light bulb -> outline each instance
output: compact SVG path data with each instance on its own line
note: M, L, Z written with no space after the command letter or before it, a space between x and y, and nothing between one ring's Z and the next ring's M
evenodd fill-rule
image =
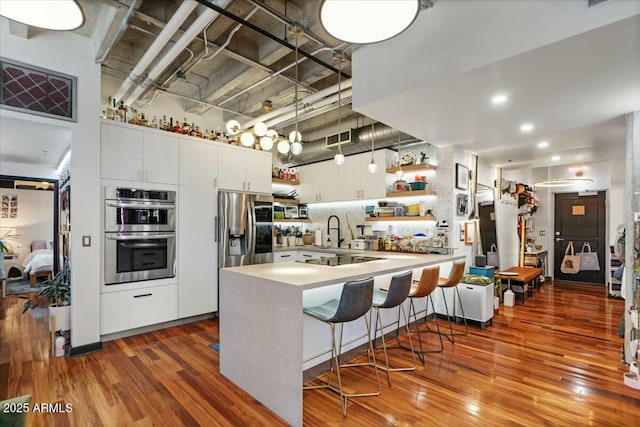
M226 123L226 129L228 134L233 136L239 134L240 132L240 123L236 120L231 120Z
M345 160L345 156L341 153L337 153L334 158L335 163L339 166L344 164Z
M302 137L299 131L293 130L295 131L290 132L289 137L289 141L292 143L296 142L300 142L302 141Z
M274 142L273 138L272 138L268 136L265 136L260 139L260 148L267 151L272 149Z
M255 138L253 134L249 133L242 133L240 137L240 140L242 145L247 147L251 147L255 142Z
M297 155L301 154L303 150L303 147L301 142L295 142L291 144L291 150L292 154Z
M289 142L286 140L282 140L278 142L277 147L278 152L282 154L286 154L289 152L290 146Z
M268 129L267 125L263 122L257 122L254 126L253 131L254 129L254 133L258 136L261 137L266 135L268 131Z
M373 174L377 172L378 166L375 162L373 158L372 159L370 163L369 162L368 169L369 173Z
M398 179L402 179L404 175L404 173L402 169L398 169L395 173L396 178Z

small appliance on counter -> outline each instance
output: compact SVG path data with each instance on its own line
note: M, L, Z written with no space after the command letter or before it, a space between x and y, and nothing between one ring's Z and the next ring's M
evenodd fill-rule
M298 205L298 215L300 219L308 219L309 217L309 213L307 205L303 204L299 204L301 205Z

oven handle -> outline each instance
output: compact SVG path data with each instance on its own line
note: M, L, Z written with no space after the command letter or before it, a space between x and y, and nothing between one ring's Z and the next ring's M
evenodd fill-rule
M166 246L166 244L160 243L161 244L149 243L125 243L121 245L123 247L135 249L153 248Z
M172 234L155 234L150 235L113 235L107 234L105 237L110 240L139 240L143 239L147 240L156 239L161 239L174 238L176 234L170 233Z
M174 209L175 205L172 203L142 203L120 202L115 202L107 201L106 204L107 207L122 208L147 209Z

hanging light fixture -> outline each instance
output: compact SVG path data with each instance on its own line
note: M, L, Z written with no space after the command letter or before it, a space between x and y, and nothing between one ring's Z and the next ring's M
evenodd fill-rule
M368 172L372 174L376 173L378 168L378 166L375 162L374 155L374 148L375 134L374 123L372 123L371 144L371 160L368 166Z
M324 0L320 9L320 19L324 28L329 34L337 39L350 43L364 44L377 42L389 39L401 33L412 24L418 13L420 6L420 0Z
M338 133L337 131L338 147L337 152L334 158L335 163L339 166L344 164L345 158L341 150L341 63L343 59L342 54L336 54L333 59L334 63L336 63L338 70Z
M398 141L398 153L397 151L398 159L398 169L395 173L396 178L399 180L403 179L404 173L401 166L400 149L400 132L398 129L398 135L397 133Z
M0 10L0 15L12 20L31 26L51 30L73 30L78 28L83 25L85 19L82 10L76 1L72 0L32 0L28 1L3 1Z
M295 115L295 130L289 134L289 140L291 143L291 152L296 155L302 153L302 136L298 129L298 58L298 40L300 35L303 34L303 30L299 26L295 26L290 29L290 35L295 36L295 80L294 93Z

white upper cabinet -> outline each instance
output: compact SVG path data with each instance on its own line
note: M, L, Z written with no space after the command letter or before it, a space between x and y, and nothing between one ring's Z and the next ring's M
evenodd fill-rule
M180 186L190 186L204 188L217 188L218 146L217 144L194 140L181 138L180 143L179 182Z
M301 184L298 189L301 202L305 203L338 201L338 166L331 160L299 167L300 179Z
M271 193L271 177L272 155L270 152L259 151L246 148L228 145L219 146L218 165L218 187L225 190L244 191L255 193Z
M177 137L156 131L150 131L143 128L137 129L132 125L101 123L101 178L145 182L178 184L178 158L179 150Z
M359 155L360 159L360 164L359 168L360 174L360 199L365 199L384 198L386 194L386 173L385 171L388 151L384 150L374 151L373 157L378 167L376 173L369 173L368 168L371 161L371 153L364 153Z

